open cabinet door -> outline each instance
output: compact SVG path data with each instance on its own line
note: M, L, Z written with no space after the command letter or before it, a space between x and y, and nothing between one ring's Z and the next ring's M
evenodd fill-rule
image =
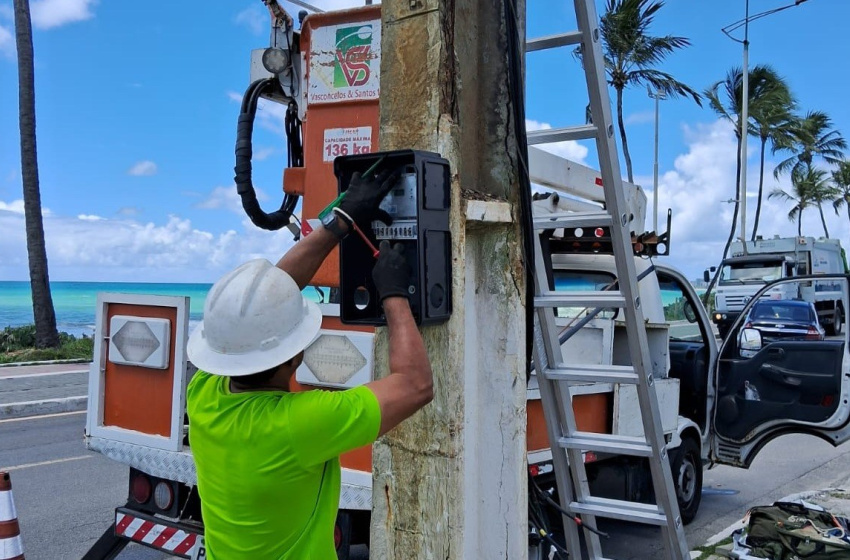
M827 337L822 323L845 316L848 308L848 277L841 275L801 277L771 283L753 296L723 342L714 372L716 398L712 422L712 448L716 462L747 468L764 445L778 436L793 433L806 433L820 437L836 446L850 438L850 364L846 334Z

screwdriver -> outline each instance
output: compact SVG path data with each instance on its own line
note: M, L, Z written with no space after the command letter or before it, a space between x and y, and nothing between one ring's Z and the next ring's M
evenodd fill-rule
M326 207L319 213L318 217L320 220L339 205L345 197L347 191L341 193ZM366 171L361 177L361 179L368 179L375 171L380 164L385 160L386 156L382 156L371 166Z

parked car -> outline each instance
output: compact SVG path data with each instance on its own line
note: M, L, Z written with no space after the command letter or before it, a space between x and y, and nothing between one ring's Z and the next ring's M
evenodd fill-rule
M823 340L826 332L819 322L817 313L813 304L802 300L763 300L754 304L747 316L743 327L755 329L761 334L763 345L778 340Z

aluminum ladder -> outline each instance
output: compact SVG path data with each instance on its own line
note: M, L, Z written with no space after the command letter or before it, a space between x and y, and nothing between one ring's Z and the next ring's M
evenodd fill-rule
M599 537L591 530L597 528L597 517L609 518L660 526L668 559L689 559L689 552L675 494L652 373L647 334L640 302L627 205L625 201L606 79L595 0L572 0L579 30L526 41L526 52L580 44L593 124L528 132L528 145L574 140L596 140L605 201L605 210L534 217L535 289L534 361L553 459L553 463L561 507L570 515L562 515L568 552L571 559L604 560ZM547 272L551 255L545 254L539 233L560 228L583 228L590 232L600 227L609 228L618 281L617 289L602 291L557 291L550 287ZM571 365L569 356L563 356L555 316L557 307L577 307L593 309L623 309L631 365ZM631 437L578 431L569 387L588 383L635 384L645 437ZM629 455L648 458L657 505L591 496L582 454L587 451ZM580 539L578 523L572 517L579 517L583 526Z

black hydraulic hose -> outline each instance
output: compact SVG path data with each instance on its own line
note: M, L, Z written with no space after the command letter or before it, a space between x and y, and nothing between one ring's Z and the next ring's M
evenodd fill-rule
M255 225L263 229L274 231L282 228L289 224L298 197L286 195L279 209L271 213L264 212L258 202L252 179L252 136L255 117L258 102L261 95L275 90L278 86L276 78L268 78L255 81L248 87L242 100L241 110L238 119L235 152L235 181L238 193L241 198L243 208L248 216Z
M506 24L509 90L517 152L519 180L519 200L526 281L525 299L526 307L526 375L529 380L532 369L532 362L534 327L534 286L535 260L533 237L536 233L533 224L530 177L528 167L528 149L525 122L525 106L523 72L523 56L518 27L518 17L515 0L503 0L504 15Z

